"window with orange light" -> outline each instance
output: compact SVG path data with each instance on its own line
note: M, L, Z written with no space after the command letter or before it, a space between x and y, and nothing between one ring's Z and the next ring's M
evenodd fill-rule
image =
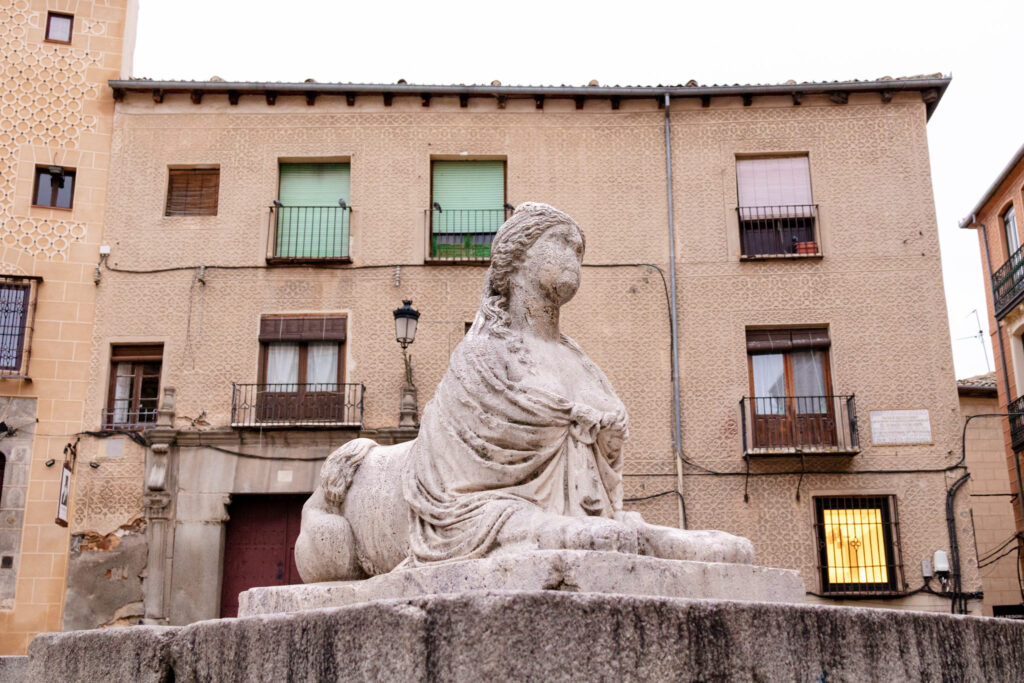
M898 533L895 517L895 502L891 496L869 497L815 497L815 509L820 573L823 593L867 593L894 592L899 590Z

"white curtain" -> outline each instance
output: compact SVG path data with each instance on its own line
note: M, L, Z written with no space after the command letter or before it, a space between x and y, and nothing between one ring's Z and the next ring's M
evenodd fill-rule
M799 397L797 401L797 413L827 413L825 396L826 392L823 365L824 356L821 350L810 349L806 351L793 352L791 357L793 368L795 394Z
M299 344L280 343L268 344L266 382L268 391L297 391L299 352Z
M338 380L338 342L312 342L308 344L306 382L312 384L336 384ZM321 391L334 390L334 386L330 387L309 387L314 391Z
M785 402L784 398L786 394L785 380L784 359L782 354L760 354L751 356L753 371L754 391L757 414L766 415L776 414L780 415L785 414Z
M810 181L808 157L804 156L757 159L740 159L736 161L738 192L738 202L744 219L802 216L811 215L807 206L813 204Z
M115 424L126 424L130 422L129 415L132 387L134 377L133 364L129 362L121 362L116 365L115 374L114 409L111 422Z

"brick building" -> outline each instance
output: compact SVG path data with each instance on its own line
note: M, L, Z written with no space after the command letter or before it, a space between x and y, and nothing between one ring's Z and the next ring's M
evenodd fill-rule
M985 269L990 284L985 288L996 373L999 405L1010 416L1002 422L1005 447L1005 459L1010 481L1010 491L1015 494L1012 504L1017 534L1017 562L1024 563L1021 550L1024 546L1024 525L1020 497L1022 487L1021 460L1024 449L1024 357L1024 259L1018 226L1024 213L1024 147L1021 147L993 182L968 216L960 224L961 228L977 230Z
M117 548L72 551L65 628L115 623L132 608L154 622L179 623L232 614L238 589L295 580L290 554L302 499L315 487L320 461L338 444L362 434L389 443L416 435L399 421L406 375L391 312L408 299L422 313L411 353L420 409L430 397L477 307L491 236L512 205L545 200L575 216L588 236L582 289L563 312L563 327L605 371L632 415L625 476L629 505L656 523L729 530L753 539L760 564L800 569L812 600L946 611L956 590L959 609L977 610L980 584L959 447L960 417L946 322L925 126L949 80L937 77L840 83L668 88L361 85L345 84L112 81L108 94L117 107L105 228L85 413L89 429L119 432L110 438L82 440L79 456L99 465L76 472L71 529L90 538L119 538ZM925 580L921 567L938 549L950 556L953 572ZM92 585L109 569L127 577L98 599ZM954 507L955 544L950 542L947 503ZM145 609L133 608L143 573Z

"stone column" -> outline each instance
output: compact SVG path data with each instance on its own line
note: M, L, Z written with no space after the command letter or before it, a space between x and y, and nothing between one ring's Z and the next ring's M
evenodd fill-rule
M146 456L144 502L147 525L148 556L144 590L145 624L166 624L168 619L167 602L170 587L172 535L174 522L171 447L174 443L177 433L173 425L174 419L175 388L166 386L157 416L156 426L145 433L150 445Z

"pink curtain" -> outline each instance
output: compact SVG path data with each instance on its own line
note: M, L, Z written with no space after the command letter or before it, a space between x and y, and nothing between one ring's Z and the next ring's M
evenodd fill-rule
M804 156L755 159L737 159L738 204L741 210L741 217L746 220L755 220L759 218L793 217L812 215L809 205L813 204L810 181L808 157Z

